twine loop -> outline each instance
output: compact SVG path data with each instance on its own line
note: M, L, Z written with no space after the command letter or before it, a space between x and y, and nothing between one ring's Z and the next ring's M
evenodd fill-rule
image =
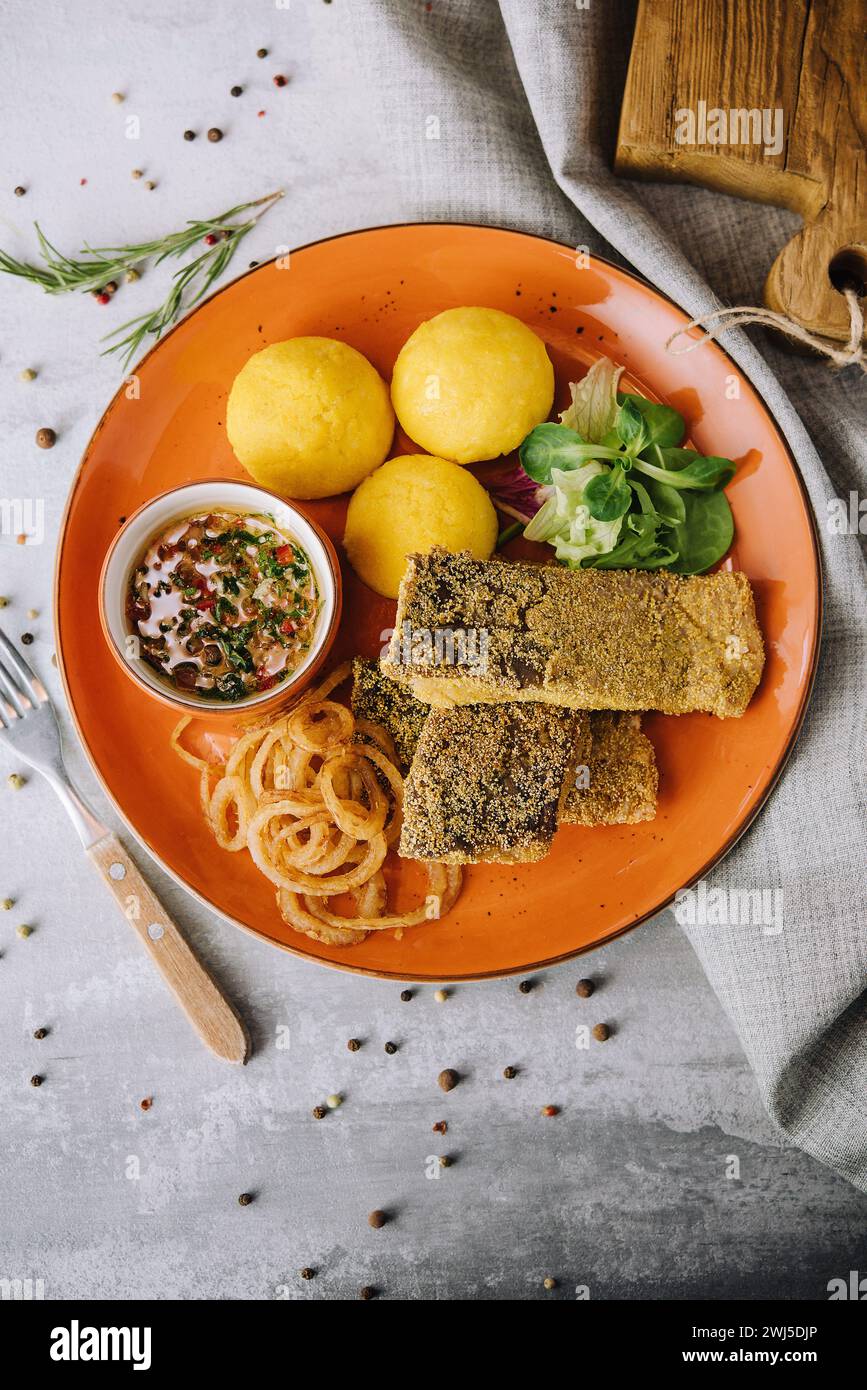
M823 335L814 334L783 314L758 306L736 306L722 309L698 316L670 336L664 346L671 355L681 355L692 351L714 337L717 329L737 327L752 323L777 329L789 337L814 349L839 368L856 365L867 374L863 340L865 325L864 313L855 288L848 287L842 291L849 309L850 329L847 344L843 347ZM696 327L704 329L702 336L679 348L671 347L676 340Z

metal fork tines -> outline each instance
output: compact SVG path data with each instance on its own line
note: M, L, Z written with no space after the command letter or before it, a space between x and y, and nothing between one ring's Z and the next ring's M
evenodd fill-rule
M5 633L0 628L0 737L12 747L19 758L46 777L62 801L75 826L83 845L88 848L108 833L107 828L98 821L71 785L64 763L60 733L53 708L44 685Z

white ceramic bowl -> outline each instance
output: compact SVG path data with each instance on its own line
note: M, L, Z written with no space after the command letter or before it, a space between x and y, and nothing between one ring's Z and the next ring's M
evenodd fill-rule
M100 613L104 634L116 659L134 682L158 699L186 713L230 714L279 704L309 682L324 660L336 634L341 608L341 577L336 553L327 536L291 503L256 485L223 480L210 480L174 488L143 505L125 523L107 552L100 579ZM235 512L249 516L268 515L280 530L297 539L308 554L319 591L321 605L313 642L297 672L278 686L232 702L189 694L174 687L135 652L135 646L127 640L132 635L126 613L126 601L132 572L153 539L177 520L213 511Z

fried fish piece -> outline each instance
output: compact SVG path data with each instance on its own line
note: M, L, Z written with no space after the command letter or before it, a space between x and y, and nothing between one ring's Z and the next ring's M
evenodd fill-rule
M405 786L404 819L399 851L403 857L453 863L500 862L509 863L540 860L548 851L578 764L590 755L589 719L582 713L531 702L431 710L420 737Z
M586 777L580 767L574 784L563 805L561 823L590 827L619 824L632 824L654 819L656 814L658 774L653 744L641 730L641 718L639 714L616 712L594 712L589 715L592 744L586 765Z
M527 700L589 710L657 710L671 714L704 711L723 717L741 717L761 677L765 655L748 577L730 572L683 577L664 571L571 570L557 566L475 560L469 553L450 554L439 547L426 556L410 555L400 590L396 628L382 665L385 673L409 686L418 697L434 706Z
M379 662L358 657L353 662L353 683L351 697L351 706L356 719L369 721L386 729L394 743L401 771L406 773L412 760L418 739L430 710L429 706L416 699L411 690L382 673Z

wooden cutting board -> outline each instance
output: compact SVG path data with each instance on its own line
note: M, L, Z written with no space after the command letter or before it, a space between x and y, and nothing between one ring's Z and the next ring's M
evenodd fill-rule
M771 267L764 289L765 304L813 331L843 342L849 337L849 311L840 289L852 283L863 295L867 273L867 0L640 0L622 109L615 164L618 173L644 179L695 183L732 194L793 209L803 216L804 226L783 249Z

